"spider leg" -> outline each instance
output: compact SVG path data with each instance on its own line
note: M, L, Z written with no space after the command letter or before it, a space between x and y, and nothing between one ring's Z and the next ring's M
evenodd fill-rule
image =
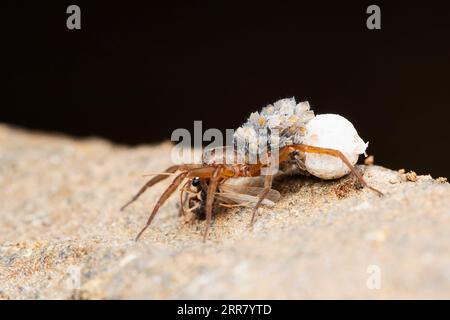
M206 166L188 165L184 165L177 168L184 171L178 174L169 186L164 192L159 199L154 208L146 224L136 237L136 242L142 234L150 225L154 217L159 209L165 202L181 184L186 177L190 178L191 177L199 176L204 178L211 177L217 168ZM153 182L151 181L145 185ZM138 197L139 195L142 193L138 193ZM156 177L152 179L153 181Z
M181 189L180 196L180 210L179 214L180 216L184 216L186 212L185 209L185 205L188 200L188 196L184 194L186 190L187 184L191 182L191 180L188 180L183 186Z
M383 193L375 188L368 185L361 174L356 169L349 161L346 157L341 151L333 149L318 147L301 144L297 144L289 146L294 149L309 153L325 154L340 158L356 177L362 185L377 193L378 195L383 196Z
M141 188L135 196L129 201L121 207L120 211L122 211L129 205L135 201L149 188L159 182L167 178L169 176L164 174L163 174L155 176L151 179L144 185ZM174 173L178 170L180 166L179 165L175 165L166 169L164 173Z
M244 202L246 203L234 204L230 204L220 203L219 205L226 208L230 208L243 207L249 207L250 202Z
M266 176L265 175L264 188L259 195L259 197L258 201L253 210L252 216L251 220L250 225L253 225L257 210L261 205L263 201L267 195L270 191L272 186L273 176L271 173L271 170L269 169L270 170Z
M206 240L207 233L211 222L212 214L212 207L214 198L218 184L223 168L220 166L216 168L215 168L210 179L210 181L208 187L207 197L206 202L206 224L204 233L203 238L203 242L207 241Z
M200 207L201 203L199 202L198 201L195 205L190 208L185 211L187 212L192 212Z
M159 199L154 208L146 224L143 229L139 232L135 240L137 241L145 230L149 227L152 221L158 210L170 196L178 187L182 182L188 173L189 172L183 172L178 175L164 192Z

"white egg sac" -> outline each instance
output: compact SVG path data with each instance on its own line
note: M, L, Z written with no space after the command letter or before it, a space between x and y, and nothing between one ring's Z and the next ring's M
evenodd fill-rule
M360 154L365 153L368 143L365 143L359 136L352 123L340 115L334 114L317 115L306 124L306 134L302 143L312 146L334 149L341 151L348 159L353 166L356 163ZM314 176L324 179L333 179L341 177L349 173L350 170L341 159L333 156L321 154L306 153L305 163L307 171Z

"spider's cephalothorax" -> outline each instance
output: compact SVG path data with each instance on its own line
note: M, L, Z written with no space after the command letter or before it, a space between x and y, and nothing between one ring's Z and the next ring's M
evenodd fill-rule
M137 236L137 240L151 223L158 210L175 190L186 180L182 188L181 199L183 211L186 200L190 210L196 210L200 214L204 211L206 218L206 225L203 239L205 240L212 217L212 208L215 197L224 202L231 199L238 205L250 205L254 207L251 222L253 223L257 209L263 204L272 206L279 198L279 193L275 190L271 189L275 166L296 163L301 172L307 172L323 179L337 178L351 172L355 175L362 185L382 195L380 191L367 185L361 174L354 167L359 155L364 152L367 146L358 135L352 124L343 117L336 115L314 115L307 102L296 103L294 98L280 100L263 108L260 112L253 112L245 123L235 131L233 138L233 146L206 150L201 164L185 164L172 166L146 183L132 199L121 208L123 209L138 198L146 189L175 173L175 178L157 202L146 224ZM264 177L264 188L230 186L226 182L232 179L242 177ZM229 203L224 203L225 207L234 205ZM190 193L188 197L183 196L184 192Z

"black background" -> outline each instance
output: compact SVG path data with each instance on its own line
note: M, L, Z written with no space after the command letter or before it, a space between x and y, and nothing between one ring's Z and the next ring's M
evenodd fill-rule
M175 128L193 129L193 120L203 120L203 128L236 128L253 111L280 98L294 96L299 100L309 100L316 113L340 113L353 123L364 140L370 140L369 153L375 155L377 163L396 169L401 168L412 169L422 174L450 176L448 142L449 138L450 10L445 2L370 2L316 1L285 3L195 1L158 3L123 1L116 2L80 1L9 2L2 10L2 53L3 75L7 78L2 91L0 121L38 130L55 131L78 136L101 136L120 143L133 144L156 142L169 138ZM366 26L366 7L377 3L381 8L382 30L368 30ZM66 9L71 3L81 6L81 30L67 30L66 25Z

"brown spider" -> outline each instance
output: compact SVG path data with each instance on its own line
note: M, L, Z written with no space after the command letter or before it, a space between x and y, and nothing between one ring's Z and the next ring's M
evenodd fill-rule
M173 181L160 197L149 217L146 224L136 237L136 241L150 225L159 209L178 187L184 182L181 193L181 209L183 213L187 202L189 207L188 212L199 208L203 209L206 216L206 225L203 236L205 242L212 217L213 200L218 196L221 200L234 198L237 205L250 204L254 205L250 224L253 224L257 210L262 204L272 204L278 200L280 194L272 188L273 175L276 170L275 165L294 161L300 170L304 172L306 168L303 160L306 154L316 154L332 156L340 159L354 176L358 179L361 185L367 187L380 195L384 195L380 191L368 185L346 156L339 150L310 145L303 143L305 125L315 115L310 111L308 102L296 104L294 99L284 99L262 109L261 114L253 113L245 124L236 131L237 136L248 133L255 135L256 129L266 128L269 133L256 133L263 136L264 146L268 146L265 142L274 140L274 129L280 130L281 134L275 138L278 153L272 152L273 148L266 148L266 157L261 157L261 153L257 153L256 161L249 161L247 157L242 155L252 149L252 145L248 143L243 146L234 141L232 159L216 156L218 150L224 153L224 149L216 148L208 157L204 156L202 164L191 164L173 165L147 182L132 199L121 208L121 211L134 201L150 187L172 175L176 175ZM228 180L243 177L256 177L264 175L264 188L232 188L224 183ZM189 193L192 195L184 198L184 193ZM221 203L225 206L234 206L229 204Z
M146 224L136 237L137 241L144 231L148 228L159 209L184 180L188 179L185 186L194 181L196 186L198 179L204 182L204 186L207 186L205 207L206 219L206 225L203 237L205 241L212 217L212 207L217 188L227 180L232 178L245 177L253 177L260 176L263 168L271 168L266 164L259 163L255 164L196 164L174 165L165 170L165 173L172 173L179 172L170 185L164 192L156 204ZM300 144L296 144L284 147L280 150L278 162L282 163L291 159L291 154L295 152L325 154L340 158L351 171L363 186L367 187L380 195L384 195L380 191L368 185L365 181L362 176L348 160L343 153L338 150L323 148ZM253 210L250 224L253 224L257 210L271 190L273 174L266 174L264 181L264 187L258 196L258 200ZM156 176L146 183L132 199L120 209L123 210L134 201L150 187L167 178L168 174L161 174Z

